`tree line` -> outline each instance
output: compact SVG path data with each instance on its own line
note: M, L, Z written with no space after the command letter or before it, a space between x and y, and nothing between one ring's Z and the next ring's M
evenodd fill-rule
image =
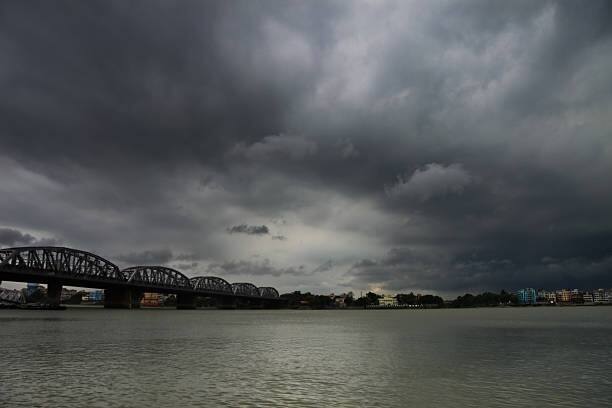
M398 294L395 296L398 305L418 305L442 308L456 308L487 307L518 304L516 295L501 289L500 293L486 292L474 295L469 293L462 295L451 301L446 301L440 296L429 294L415 294L411 292L407 294ZM282 298L287 300L288 307L293 308L310 308L319 309L345 307L363 307L379 305L382 296L373 292L367 292L365 296L355 298L352 292L338 296L328 295L317 295L309 292L303 293L296 291L291 293L281 295Z

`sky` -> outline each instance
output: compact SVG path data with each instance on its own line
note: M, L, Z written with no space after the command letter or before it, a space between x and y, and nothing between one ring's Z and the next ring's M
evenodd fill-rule
M612 287L612 3L608 1L231 1L4 1L0 5L0 246L59 245L91 251L123 267L138 264L164 264L190 276L215 275L232 282L246 281L288 292L425 292L450 296L468 292L514 290L522 287L589 288Z

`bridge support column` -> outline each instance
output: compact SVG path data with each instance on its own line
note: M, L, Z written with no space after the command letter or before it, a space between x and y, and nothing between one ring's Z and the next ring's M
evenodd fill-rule
M47 294L48 304L52 307L59 307L61 302L62 285L57 283L49 283L47 286Z
M114 287L105 290L105 299L104 308L119 308L126 309L139 308L141 299L143 294L141 291L135 289L123 287Z
M177 295L177 301L176 308L179 309L196 309L196 298L195 294L187 293L180 293L178 294Z

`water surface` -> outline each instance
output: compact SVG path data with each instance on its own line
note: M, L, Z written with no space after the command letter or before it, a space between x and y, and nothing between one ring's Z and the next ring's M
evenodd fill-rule
M64 311L28 311L0 310L0 344L3 364L0 373L0 407L162 407L241 406L350 407L354 406L427 407L561 407L612 406L612 307L524 308L441 310L236 311L116 310L74 308Z

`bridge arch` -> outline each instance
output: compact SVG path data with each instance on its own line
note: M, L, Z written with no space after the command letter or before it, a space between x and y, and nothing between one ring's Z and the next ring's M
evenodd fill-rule
M192 287L196 290L227 293L228 294L233 294L232 285L228 282L222 278L218 277L210 276L201 276L199 277L195 277L190 279Z
M0 249L0 268L10 268L16 270L29 270L46 273L53 273L75 278L80 277L103 280L124 281L123 275L118 267L111 262L99 256L89 252L65 247L41 246L37 247L19 247Z
M259 291L257 287L251 283L246 283L232 283L231 285L234 295L254 297L260 297Z
M160 266L146 266L135 266L124 269L122 272L127 282L132 283L144 284L146 286L174 288L193 289L189 278L180 272L171 268Z
M261 297L270 298L276 298L280 297L278 292L275 288L271 287L259 287L258 290Z

